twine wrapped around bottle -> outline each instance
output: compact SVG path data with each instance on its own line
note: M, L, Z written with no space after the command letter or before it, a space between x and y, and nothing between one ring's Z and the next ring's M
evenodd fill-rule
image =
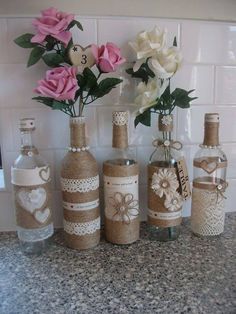
M159 131L164 132L172 132L173 130L173 116L172 114L168 115L159 114L158 119L158 127Z
M65 239L66 243L69 247L82 250L94 247L99 243L100 237L100 221L99 198L99 184L98 169L96 161L92 155L88 150L86 145L85 130L85 125L84 118L81 117L77 118L71 118L70 124L71 132L71 147L76 150L69 151L62 162L61 179L62 192L64 212L64 223ZM80 151L76 151L77 147Z
M217 113L209 113L205 115L205 129L203 145L210 146L219 146L219 114Z

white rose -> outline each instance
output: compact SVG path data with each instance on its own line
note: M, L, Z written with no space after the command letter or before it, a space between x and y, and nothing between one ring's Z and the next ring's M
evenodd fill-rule
M162 30L156 26L155 26L153 30L149 32L145 31L139 33L136 38L134 42L130 42L129 44L133 49L136 55L137 60L133 69L135 73L146 60L148 58L154 55L164 47L166 43L166 29Z
M157 99L158 98L162 95L166 88L168 84L167 80L166 82L165 80L161 87L159 80L153 79L146 84L144 82L140 82L138 85L136 89L137 93L137 96L134 101L135 103L138 107L139 108L135 110L134 115L142 114L145 110L151 107L156 103Z
M166 79L172 76L178 69L181 63L182 59L182 55L178 48L173 46L169 48L165 48L160 51L148 61L148 64L151 69L159 78Z

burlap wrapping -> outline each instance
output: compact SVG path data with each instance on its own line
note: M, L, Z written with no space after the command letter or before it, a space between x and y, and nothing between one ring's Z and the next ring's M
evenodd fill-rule
M31 186L23 186L13 185L14 189L14 197L15 201L16 217L17 225L23 228L28 229L35 229L44 227L48 225L52 222L51 203L51 192L50 183L46 183L46 184ZM46 190L46 197L45 201L40 208L35 209L32 213L27 210L20 201L18 194L20 192L26 193L30 193L33 190L39 189L37 188L42 188ZM50 213L50 214L46 216L47 218L43 223L38 221L35 217L35 216L44 214L47 208L49 209Z
M158 170L162 168L155 165L148 165L148 208L153 211L156 212L165 213L169 213L165 206L164 207L165 195L161 198L155 193L151 187L152 181L152 177L154 172L158 172ZM171 227L176 226L181 224L182 218L182 217L176 219L168 220L153 218L148 215L148 222L150 225L154 225L160 227ZM175 168L167 168L172 171L177 175L177 169ZM178 210L181 212L182 208Z
M112 219L105 218L105 232L106 238L109 242L117 244L129 244L139 240L140 222L139 217L131 219L129 223L126 223L122 221L116 221ZM108 161L103 163L103 172L104 176L113 177L126 177L135 176L139 174L139 167L137 163L135 163L132 165L116 165L112 164ZM109 206L106 202L106 194L105 197L105 206ZM118 187L117 192L120 191ZM138 190L138 183L137 188Z
M123 149L128 147L128 140L127 129L127 125L123 125L117 126L118 125L113 125L113 132L112 147L117 148Z
M219 123L217 122L205 122L205 127L204 138L203 145L210 146L218 146L219 144Z
M89 151L82 151L80 152L68 152L62 162L61 177L65 179L85 179L97 176L98 174L98 167L95 159ZM88 234L81 236L69 234L65 232L65 239L67 246L76 249L80 249L80 250L92 248L98 244L100 240L100 230L98 230L92 234ZM70 222L79 223L88 222L97 218L100 216L99 206L88 211L81 211L77 212L72 210L64 209L64 219ZM85 193L62 191L62 197L64 202L75 203L84 203L94 201L99 199L99 188ZM86 146L85 129L85 123L78 122L78 123L72 122L74 123L70 123L71 133L71 146L80 148Z
M202 157L198 158L195 158L193 162L194 167L200 168L202 169L209 174L213 173L215 171L220 168L224 168L227 167L227 161L219 161L219 158L217 157Z
M159 131L164 132L172 132L173 130L173 116L172 114L168 115L172 120L170 124L164 124L163 121L163 117L167 116L165 115L159 114L158 119L158 127Z

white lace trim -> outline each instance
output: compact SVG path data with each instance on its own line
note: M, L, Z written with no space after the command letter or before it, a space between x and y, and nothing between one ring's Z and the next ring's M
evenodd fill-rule
M173 220L178 219L182 217L182 211L181 209L177 211L173 212L158 212L148 209L148 216L151 218L161 220Z
M210 191L196 188L194 186L192 196L192 204L191 225L192 231L197 234L205 236L209 236L218 235L222 233L224 229L224 223L225 213L224 209L225 205L225 201L223 197L214 191Z
M98 217L98 218L92 221L87 222L83 223L77 223L71 222L64 220L64 229L67 233L72 235L83 236L88 234L92 234L96 232L98 230L100 230L100 217Z
M127 125L128 123L128 111L114 111L113 114L113 124L119 126Z
M98 189L99 185L99 176L97 175L98 176L82 179L73 179L61 178L61 183L62 191L70 192L71 193L76 192L85 193L94 190Z

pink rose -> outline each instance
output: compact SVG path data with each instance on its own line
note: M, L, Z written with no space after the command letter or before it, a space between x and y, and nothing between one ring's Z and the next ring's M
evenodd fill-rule
M32 43L42 43L45 39L47 35L49 35L65 44L65 46L67 46L72 36L70 32L66 30L71 22L74 20L74 15L61 12L54 8L50 8L40 12L42 13L42 17L34 19L32 23L36 28L38 32L31 40Z
M113 43L108 43L105 45L100 46L102 47L95 46L97 45L92 45L92 52L95 58L97 66L98 66L101 71L107 73L116 71L117 67L122 64L126 61L125 58L122 58L120 49Z
M77 71L77 67L57 67L46 72L46 78L42 80L38 81L38 87L33 91L44 96L52 98L56 100L74 100L76 92L79 88L76 77Z

